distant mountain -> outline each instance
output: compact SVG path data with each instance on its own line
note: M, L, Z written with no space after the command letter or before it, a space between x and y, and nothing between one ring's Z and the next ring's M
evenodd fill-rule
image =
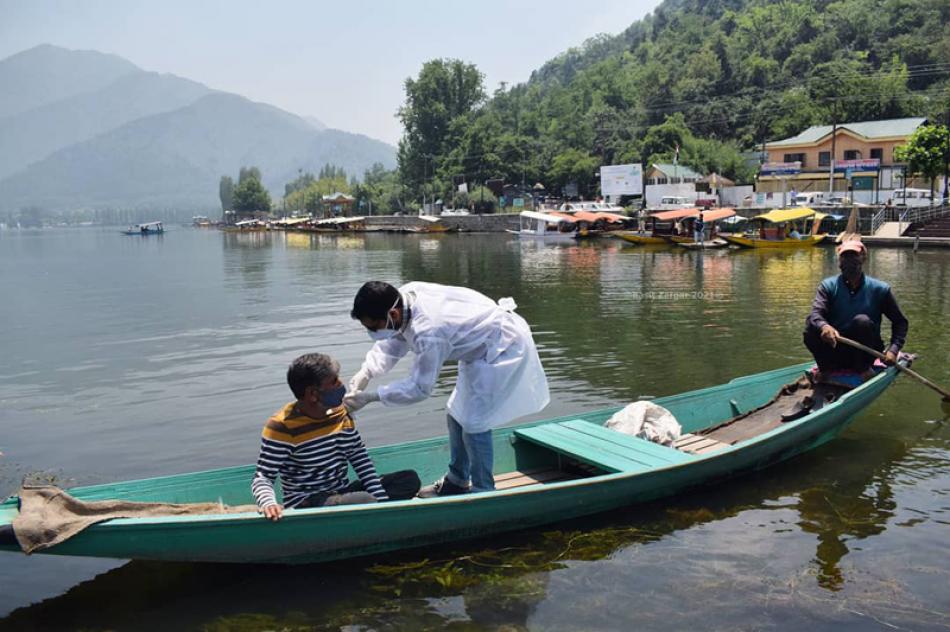
M320 131L328 129L326 124L314 116L307 115L301 117L307 122L315 129Z
M93 51L73 51L49 45L41 45L14 55L0 61L0 117L13 115L85 92L95 91L110 84L123 75L142 71L132 63L117 56Z
M213 209L218 206L218 182L222 174L236 176L241 166L254 165L260 167L265 185L276 195L283 194L283 185L296 177L299 169L316 172L328 161L357 175L377 161L392 169L396 162L393 147L364 136L334 130L318 131L303 119L280 109L226 93L213 93L184 108L135 120L107 133L55 152L51 156L0 182L0 207L10 210L28 204L50 208L109 207L169 209L176 208Z
M218 182L222 175L236 176L241 166L258 166L275 199L283 194L284 184L296 178L300 169L316 172L330 162L357 176L377 162L389 168L395 167L395 148L380 141L332 129L314 117L303 118L271 106L212 89L181 77L147 72L121 58L92 51L72 51L44 44L0 61L0 210L15 210L32 204L56 211L87 207L177 209L190 208L211 210L218 206Z
M212 91L202 84L174 76L141 71L136 71L124 75L101 89L72 96L16 115L0 118L0 179L15 172L61 148L85 140L139 118L173 110L189 105Z

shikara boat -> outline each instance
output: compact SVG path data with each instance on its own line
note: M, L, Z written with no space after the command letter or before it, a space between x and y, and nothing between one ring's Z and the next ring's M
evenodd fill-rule
M122 232L127 235L144 235L163 234L164 232L163 222L157 221L131 225Z
M700 208L683 208L655 213L647 217L645 223L645 230L623 230L613 233L618 237L628 242L643 245L669 244L673 235L674 222L688 218L693 218L699 216Z
M666 237L672 243L689 248L715 248L728 246L728 242L713 237L717 231L713 230L716 222L736 216L735 210L730 208L722 208L711 210L702 211L701 215L706 228L705 232L713 236L710 240L704 240L701 244L697 244L693 235L695 231L695 222L699 214L687 217L683 219L686 229L686 235L670 235Z
M817 233L821 222L827 215L808 208L790 208L771 211L751 219L753 223L760 222L758 231L754 230L743 235L721 235L724 239L736 245L748 248L793 249L812 247L824 241L826 234ZM784 231L787 224L805 220L813 222L810 233L795 237L787 237Z
M567 416L500 429L493 433L497 490L493 492L372 504L288 510L276 524L254 512L177 517L115 519L89 527L72 538L42 551L49 554L178 561L304 563L368 555L518 530L664 497L781 462L831 440L894 381L898 370L893 366L853 389L830 394L802 377L808 363L738 378L721 385L653 400L674 413L685 434L670 447L614 431L602 425L618 408ZM221 502L234 506L253 503L250 488L253 464L200 472L69 489L80 500L122 500L184 503ZM449 455L447 439L443 437L370 449L379 472L415 468L425 482L443 475ZM0 550L19 551L10 526L19 509L16 496L0 504Z
M519 215L519 230L508 230L507 232L526 239L565 243L573 242L577 226L576 222L573 217L565 213L552 212L522 211Z

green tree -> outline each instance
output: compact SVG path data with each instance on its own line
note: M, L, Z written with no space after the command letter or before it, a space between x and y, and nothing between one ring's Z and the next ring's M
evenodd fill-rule
M226 212L232 209L233 201L234 184L233 179L229 176L225 175L221 177L219 184L219 197L223 212Z
M419 187L435 172L433 157L441 155L451 144L449 133L452 122L457 118L469 113L484 100L483 76L474 65L452 59L435 59L425 63L416 79L409 78L405 82L406 102L399 110L398 115L404 127L404 133L398 148L398 160L400 176L404 183L414 189Z
M944 125L923 125L916 130L906 144L895 149L895 159L901 162L907 162L910 172L920 174L930 180L932 195L934 191L936 178L943 172L947 155L947 149L950 142L950 130Z
M271 202L269 193L263 186L260 179L260 172L256 167L246 171L242 168L238 185L233 190L233 208L239 215L250 214L257 212L271 212Z
M576 182L581 196L585 196L592 193L592 184L595 178L595 172L599 165L597 159L588 153L575 149L567 149L556 156L552 164L550 174L553 183L559 188L571 182Z

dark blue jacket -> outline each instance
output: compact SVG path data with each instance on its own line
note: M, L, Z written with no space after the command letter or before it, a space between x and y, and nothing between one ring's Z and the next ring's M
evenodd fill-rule
M909 327L908 321L901 311L888 284L863 274L861 282L856 290L851 290L841 274L823 279L818 288L811 312L806 321L806 327L820 330L824 325L829 324L840 331L856 316L860 314L866 315L872 321L879 333L883 315L891 321L891 338L888 349L896 353L903 347Z

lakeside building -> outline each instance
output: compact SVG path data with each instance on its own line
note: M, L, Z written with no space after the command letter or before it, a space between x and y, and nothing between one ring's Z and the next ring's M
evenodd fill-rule
M854 201L873 204L886 202L895 190L904 187L905 167L894 160L894 152L897 147L906 144L915 130L927 122L927 118L907 118L813 126L792 137L766 143L767 165L791 165L799 162L798 169L762 169L757 177L756 197L781 202L783 192L852 192ZM912 187L918 183L909 175L905 186ZM835 166L832 175L832 160Z
M337 217L348 217L352 215L352 206L355 201L355 197L339 192L329 195L324 195L321 199L324 218Z

